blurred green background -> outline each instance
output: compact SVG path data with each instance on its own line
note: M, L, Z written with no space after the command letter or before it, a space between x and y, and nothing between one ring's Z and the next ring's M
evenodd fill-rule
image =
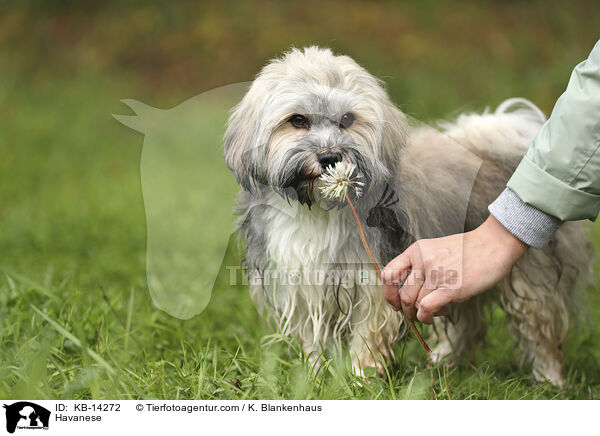
M293 343L262 347L271 332L261 323L244 287L229 287L226 276L219 278L207 311L189 321L179 321L154 308L147 292L145 273L146 226L139 171L143 136L119 124L110 114L129 112L118 100L131 97L159 108L170 108L200 93L231 83L249 81L269 59L292 46L321 45L351 56L387 84L393 100L408 114L425 121L495 105L509 97L522 96L536 103L548 114L577 62L584 60L599 36L600 6L597 1L480 1L360 2L354 1L168 2L110 2L38 1L0 3L0 267L4 273L0 278L0 398L554 398L600 398L600 327L594 321L600 314L600 301L594 286L588 286L589 314L570 334L565 349L569 385L563 392L534 382L513 358L513 346L500 313L493 312L489 342L469 368L430 372L415 342L398 346L399 360L387 380L373 379L371 385L356 385L342 366L332 362L324 379L312 380ZM239 262L238 255L231 250L227 262Z

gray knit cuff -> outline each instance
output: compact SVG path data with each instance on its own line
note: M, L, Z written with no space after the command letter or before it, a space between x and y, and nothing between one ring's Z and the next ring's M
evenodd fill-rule
M488 208L489 212L508 230L516 237L528 245L537 248L544 248L548 243L553 235L562 224L562 221L555 217L547 214L524 202L510 189L506 188L500 195Z

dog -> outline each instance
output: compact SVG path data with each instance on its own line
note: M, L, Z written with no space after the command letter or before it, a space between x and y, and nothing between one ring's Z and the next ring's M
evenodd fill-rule
M245 261L250 277L250 294L260 313L267 315L282 335L295 337L317 373L323 352L340 352L346 343L352 360L352 370L361 377L370 366L382 373L394 360L392 345L406 333L405 321L386 302L362 243L356 223L346 203L325 199L319 190L321 173L339 161L354 165L361 179L361 192L349 190L365 232L366 239L383 266L417 239L436 237L475 229L489 216L487 206L500 194L546 117L535 105L523 99L508 99L492 112L462 114L453 122L441 122L434 127L410 123L406 115L392 103L382 83L348 56L336 55L329 49L310 47L290 50L267 64L259 73L240 102L231 112L224 139L224 159L241 187L236 208L239 235L246 248ZM570 311L578 282L590 253L582 225L568 222L559 230L545 250L529 250L493 290L451 308L451 317L435 318L433 338L437 343L430 357L434 363L467 363L486 334L484 308L497 301L506 313L510 329L521 350L519 362L532 364L534 377L562 387L564 380L560 347L567 333Z

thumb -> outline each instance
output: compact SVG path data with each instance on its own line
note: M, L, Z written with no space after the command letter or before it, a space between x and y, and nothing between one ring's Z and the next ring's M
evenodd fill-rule
M457 290L444 288L439 288L422 298L419 304L417 315L418 320L424 323L431 324L433 319L434 314L441 311L443 307L454 301Z

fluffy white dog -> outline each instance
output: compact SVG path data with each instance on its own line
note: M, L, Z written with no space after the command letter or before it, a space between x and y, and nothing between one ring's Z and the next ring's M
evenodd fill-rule
M356 374L363 374L364 367L376 367L381 372L393 357L392 344L406 331L401 316L388 307L360 240L357 226L347 206L326 200L319 192L319 177L326 168L341 160L355 165L363 184L361 193L350 190L368 239L382 266L419 238L437 237L475 228L488 216L487 206L501 192L545 118L533 104L521 99L507 100L492 113L460 115L454 123L442 123L440 127L410 126L405 116L390 100L381 83L349 57L333 55L330 50L312 47L301 50L293 49L265 66L231 115L225 137L225 161L243 188L238 198L239 230L246 245L246 262L251 275L250 293L260 312L267 313L282 334L296 337L317 370L320 351L340 349L347 342ZM485 335L484 305L497 300L507 314L511 331L521 350L522 361L532 362L535 376L558 385L563 384L561 345L567 332L568 312L578 276L587 259L587 245L580 225L570 223L562 227L546 250L530 250L494 290L452 309L452 317L435 320L437 343L431 358L436 362L468 360Z

